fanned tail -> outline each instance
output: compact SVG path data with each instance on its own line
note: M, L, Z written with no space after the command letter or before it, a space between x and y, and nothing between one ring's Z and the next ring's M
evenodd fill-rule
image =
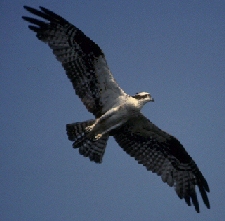
M84 156L97 163L101 163L102 162L102 158L104 154L107 142L109 136L108 134L104 134L101 138L97 140L91 137L92 136L86 136L89 134L85 131L86 127L91 125L96 121L94 120L88 120L88 121L69 124L66 125L67 134L70 141L74 141L73 146L73 148L79 148L79 153Z

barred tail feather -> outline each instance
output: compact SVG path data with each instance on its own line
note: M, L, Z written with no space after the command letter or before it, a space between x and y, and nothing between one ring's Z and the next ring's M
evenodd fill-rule
M88 126L92 125L95 121L96 120L89 120L82 122L78 122L70 124L67 124L66 127L68 138L71 141L75 141L74 144L74 148L77 148L76 145L77 144L81 142L85 137L86 133L85 132L85 128Z
M79 153L85 157L89 157L90 160L96 162L96 163L100 163L102 162L102 158L104 154L107 142L109 136L108 134L104 134L100 139L96 140L93 139L86 135L88 135L88 134L85 130L86 127L91 125L96 121L94 120L90 120L83 122L79 122L71 124L67 124L66 127L68 138L70 141L74 141L73 146L73 148L79 148Z

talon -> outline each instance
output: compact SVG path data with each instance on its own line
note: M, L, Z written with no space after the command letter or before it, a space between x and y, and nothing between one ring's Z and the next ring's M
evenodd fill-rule
M93 131L92 130L94 126L87 126L85 129L86 133L87 132Z
M94 139L95 137L95 141L96 140L100 139L102 136L102 134L98 134L96 135L95 135Z

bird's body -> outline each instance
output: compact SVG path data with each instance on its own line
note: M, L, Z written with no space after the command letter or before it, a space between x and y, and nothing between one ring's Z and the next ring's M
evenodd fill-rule
M142 99L138 100L128 95L122 99L123 100L117 103L104 114L99 118L97 118L95 122L90 126L89 125L86 129L87 132L91 132L89 136L93 134L95 138L95 139L99 139L102 135L108 133L112 130L117 128L127 122L128 120L138 116L140 113L140 111L144 104L149 101L153 101L149 93L142 92L141 94ZM147 97L143 98L146 94Z
M25 6L26 10L44 19L44 21L28 17L23 17L23 19L31 23L29 28L37 34L37 38L43 42L47 43L52 50L57 59L62 65L66 72L67 76L70 80L76 93L86 107L88 111L94 115L95 119L69 124L66 125L68 139L73 142L73 147L79 149L80 154L97 163L101 163L102 161L109 136L113 136L122 149L149 170L162 177L162 181L174 187L179 198L184 199L189 206L193 204L197 212L199 212L199 204L196 193L195 187L198 186L203 201L207 208L211 207L206 193L210 191L207 182L195 162L186 151L180 142L174 137L160 129L148 120L140 111L144 104L153 100L150 94L145 92L138 93L133 96L128 95L119 87L109 69L104 54L97 44L88 38L83 32L60 16L45 8L41 7L40 10Z

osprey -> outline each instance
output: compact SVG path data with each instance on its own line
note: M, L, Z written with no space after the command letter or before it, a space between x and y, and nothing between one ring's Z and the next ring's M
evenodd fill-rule
M153 100L150 94L145 92L138 93L133 96L128 95L119 87L109 69L104 54L98 45L91 40L83 32L60 16L42 6L39 10L27 6L23 6L26 10L35 15L41 17L44 21L29 17L21 17L32 24L28 27L36 33L37 38L49 45L57 59L61 63L77 94L89 112L95 116L95 119L66 125L68 139L73 142L73 147L79 149L79 153L84 156L97 163L101 163L109 136L113 136L122 149L137 160L139 164L143 164L147 169L160 176L165 183L174 188L179 198L184 200L189 206L194 205L196 211L199 212L199 204L195 188L197 185L205 206L209 209L210 205L207 195L209 191L209 187L205 178L194 161L186 151L180 142L176 138L161 130L147 119L140 111L144 104Z

